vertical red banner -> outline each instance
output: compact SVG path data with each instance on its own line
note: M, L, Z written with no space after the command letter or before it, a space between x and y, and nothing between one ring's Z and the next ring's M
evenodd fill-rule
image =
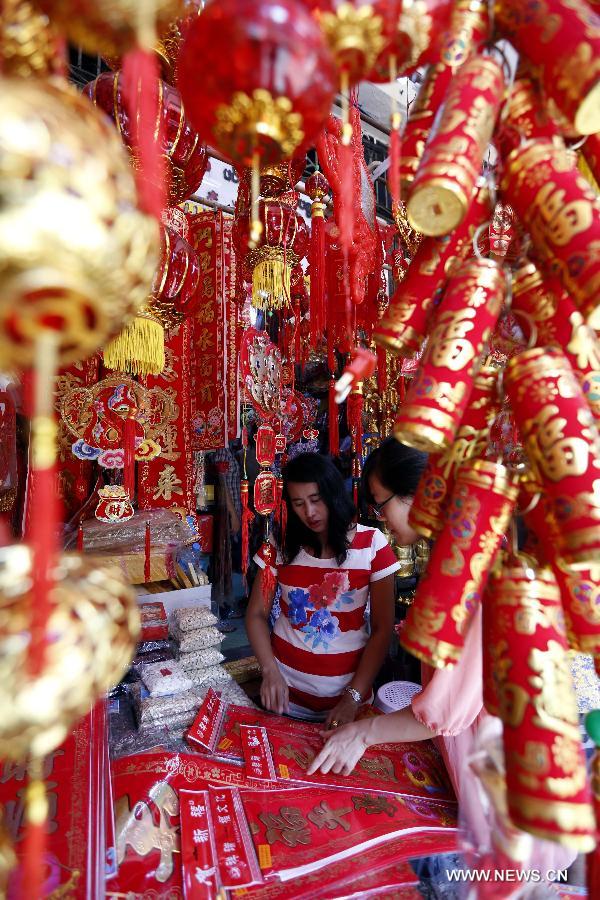
M79 459L72 452L72 445L77 439L69 429L60 415L63 397L74 388L93 386L99 379L99 357L95 355L86 360L76 363L69 367L61 370L56 381L55 404L58 415L58 491L64 506L64 512L67 520L72 517L88 498L92 485L93 462Z

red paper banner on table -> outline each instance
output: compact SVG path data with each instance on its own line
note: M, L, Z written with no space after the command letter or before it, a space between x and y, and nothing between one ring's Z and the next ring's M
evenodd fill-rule
M261 883L262 879L238 788L211 787L209 793L217 856L217 864L221 881L226 889L239 888Z
M456 836L449 830L442 834L431 832L418 834L418 850L415 846L416 835L393 839L362 852L359 857L353 856L328 865L311 873L287 882L271 881L262 886L232 892L233 900L313 900L316 895L331 898L351 895L363 897L380 896L385 900L418 900L423 896L416 887L418 879L407 860L410 856L451 851L456 843Z
M441 804L455 810L455 797L443 763L433 745L428 741L397 744L381 744L367 750L352 773L348 776L317 772L309 776L306 771L315 757L322 748L323 742L316 729L313 736L296 736L285 732L267 729L277 776L284 782L289 779L295 782L349 790L377 790L378 794L397 795L406 798L414 798L423 810L431 808L431 815L437 815L435 811Z
M225 312L225 297L235 293L235 272L231 236L231 220L226 220L222 213L208 212L190 216L191 238L200 260L201 277L199 289L201 297L197 312L193 320L194 327L192 365L192 441L194 450L213 450L226 446L228 433L227 422L227 360L226 349L229 337L226 331Z
M66 519L70 519L86 501L92 488L93 465L91 461L79 459L72 453L73 436L59 413L57 417L58 425L58 486L64 509ZM94 385L99 380L99 361L97 356L93 356L88 359L74 364L66 369L62 369L56 381L55 408L60 411L63 397L74 388Z
M181 827L181 854L185 900L213 900L221 888L216 865L217 856L208 791L184 791L179 792Z
M194 721L186 736L188 742L210 752L214 750L221 729L224 712L224 704L220 697L211 687L205 696Z
M138 505L140 509L164 508L184 511L185 515L194 515L196 506L191 435L192 398L191 387L191 361L194 348L194 329L192 320L186 319L180 326L169 334L165 342L166 365L160 376L149 376L139 379L145 386L163 391L172 402L164 407L170 410L170 418L158 439L162 449L160 457L137 465Z
M409 841L416 830L421 837L433 831L442 837L442 846L454 843L452 835L456 830L456 815L444 804L432 803L425 813L417 806L404 798L367 793L305 788L291 792L274 790L258 793L249 790L242 793L245 813L263 876L267 878L276 875L286 882L349 856L356 857L372 846L392 839L403 832Z
M267 731L264 727L242 725L240 729L245 766L248 777L261 781L276 781L276 774L268 738Z
M43 896L67 896L73 900L84 900L92 896L102 896L104 877L103 824L104 797L100 789L106 784L104 770L106 735L98 718L103 715L100 706L81 721L62 746L45 759L43 771L49 807L48 818L48 842L46 852L47 873ZM4 810L4 821L18 858L21 862L25 826L25 789L27 781L26 768L20 764L5 762L0 777L0 801ZM23 897L21 879L22 873L19 867L10 874L7 896L11 900L18 900Z

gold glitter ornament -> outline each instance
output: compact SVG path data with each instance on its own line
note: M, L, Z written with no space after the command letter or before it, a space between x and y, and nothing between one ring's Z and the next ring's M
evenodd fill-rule
M62 743L77 720L88 712L93 703L125 674L133 656L140 628L139 613L132 588L125 583L118 568L75 554L63 554L57 562L54 573L55 583L50 595L51 611L46 628L47 644L45 664L39 676L31 674L28 660L30 644L32 554L26 544L8 546L0 549L0 758L15 760L44 757Z
M85 49L88 53L112 56L125 52L137 43L140 26L155 26L159 36L167 32L171 23L185 15L187 5L184 0L38 0L38 4L60 30L64 32L70 42Z
M159 229L156 221L139 210L134 178L127 155L114 128L87 100L69 86L37 80L0 79L0 366L29 366L35 362L35 341L42 330L51 329L58 334L58 362L64 366L89 355L121 329L148 297L159 257Z
M45 14L40 11L28 0L3 0L0 9L0 70L5 77L44 77L64 74L65 66L64 46Z

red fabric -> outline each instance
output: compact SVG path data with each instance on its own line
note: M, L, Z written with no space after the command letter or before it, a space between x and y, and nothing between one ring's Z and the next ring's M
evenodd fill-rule
M135 422L131 415L125 419L124 428L124 481L123 483L131 501L133 501L135 494L135 437L136 433Z
M168 335L165 345L167 364L160 376L148 376L139 380L148 388L159 388L172 399L170 418L165 429L157 438L162 448L161 455L152 460L139 463L137 477L138 509L162 508L183 510L186 514L195 514L196 499L194 485L193 455L191 441L191 388L190 365L194 351L194 325L191 320L187 320Z
M139 153L142 177L136 178L141 208L159 220L166 203L165 168L162 152L164 141L162 117L159 116L159 94L158 61L154 51L137 48L128 53L124 60L122 76L124 101L127 108L130 121L134 124L133 147Z
M226 333L225 312L225 300L227 296L235 293L236 275L232 261L231 220L226 220L222 214L210 212L190 216L193 244L199 255L201 272L200 292L202 299L194 319L193 348L191 371L193 446L194 450L213 450L226 446L228 431L226 417L226 348L230 335Z

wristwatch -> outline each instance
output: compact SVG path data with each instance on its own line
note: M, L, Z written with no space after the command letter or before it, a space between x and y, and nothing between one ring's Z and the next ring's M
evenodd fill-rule
M362 697L360 692L350 686L345 686L344 692L348 694L357 705L360 705L362 702Z

